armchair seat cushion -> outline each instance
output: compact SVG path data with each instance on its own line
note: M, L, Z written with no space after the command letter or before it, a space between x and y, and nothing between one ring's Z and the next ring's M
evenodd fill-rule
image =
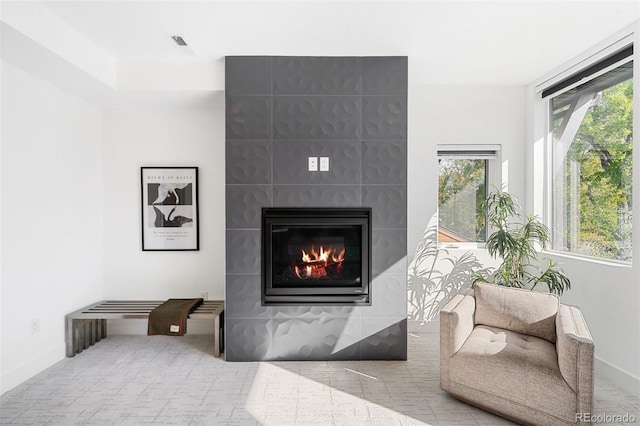
M504 329L482 325L477 325L459 350L450 359L450 392L468 397L474 394L474 403L491 407L500 411L506 411L515 417L527 418L532 408L564 422L574 423L576 410L576 394L563 378L558 365L556 346L548 340ZM501 401L509 408L496 407L496 400ZM522 407L522 412L518 413L518 407Z

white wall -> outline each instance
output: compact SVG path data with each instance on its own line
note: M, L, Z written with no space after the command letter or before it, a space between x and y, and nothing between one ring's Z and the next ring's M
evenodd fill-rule
M556 256L555 260L560 263L572 282L572 289L562 296L562 303L579 306L584 315L595 343L595 356L600 362L596 363L596 374L609 378L625 389L640 395L639 367L640 353L639 341L640 331L640 312L638 308L640 299L640 283L637 275L632 267L593 262Z
M2 335L1 392L6 391L65 357L64 314L102 298L102 115L100 109L28 74L3 61L2 65L2 226ZM32 321L40 321L40 333L32 334Z
M524 201L524 156L525 86L424 86L411 84L411 74L421 72L410 68L408 151L408 246L410 270L409 275L415 274L413 268L416 249L423 238L430 221L434 220L437 209L438 173L437 144L500 144L502 148L502 181L508 184L508 190ZM485 264L492 263L485 250L471 250L473 254ZM458 259L469 250L451 250L447 257ZM445 261L437 264L441 272L445 272L449 264ZM423 267L432 267L427 261ZM413 330L417 324L411 324Z
M203 109L122 108L105 111L104 177L104 278L105 298L155 300L173 298L199 297L201 291L208 291L210 299L224 299L225 253L224 239L225 210L224 201L225 162L224 155L224 108L222 95L218 93L217 108ZM200 251L174 252L141 251L140 170L141 166L199 166ZM135 330L123 324L109 323L109 332L143 332L139 324Z

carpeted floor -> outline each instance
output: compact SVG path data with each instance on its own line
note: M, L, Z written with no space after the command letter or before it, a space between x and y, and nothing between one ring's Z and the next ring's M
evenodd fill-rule
M439 388L438 333L409 334L409 358L408 362L386 361L275 362L232 363L213 357L212 335L190 335L183 337L113 335L73 358L64 360L0 397L0 424L53 425L134 425L149 424L196 425L492 425L513 423L451 398ZM640 423L640 401L609 383L596 378L595 415L633 415Z

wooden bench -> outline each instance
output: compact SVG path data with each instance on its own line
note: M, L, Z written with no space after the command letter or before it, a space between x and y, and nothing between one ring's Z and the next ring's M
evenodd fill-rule
M107 336L107 319L148 319L150 312L165 301L101 301L66 315L65 323L66 356L71 358ZM223 350L224 301L206 301L189 314L188 319L212 320L214 324L214 353L217 358Z

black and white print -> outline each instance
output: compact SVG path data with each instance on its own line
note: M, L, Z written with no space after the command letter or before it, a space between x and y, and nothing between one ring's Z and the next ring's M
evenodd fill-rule
M197 167L180 167L176 168L162 167L144 167L140 170L142 175L143 241L143 250L198 250L197 198Z

